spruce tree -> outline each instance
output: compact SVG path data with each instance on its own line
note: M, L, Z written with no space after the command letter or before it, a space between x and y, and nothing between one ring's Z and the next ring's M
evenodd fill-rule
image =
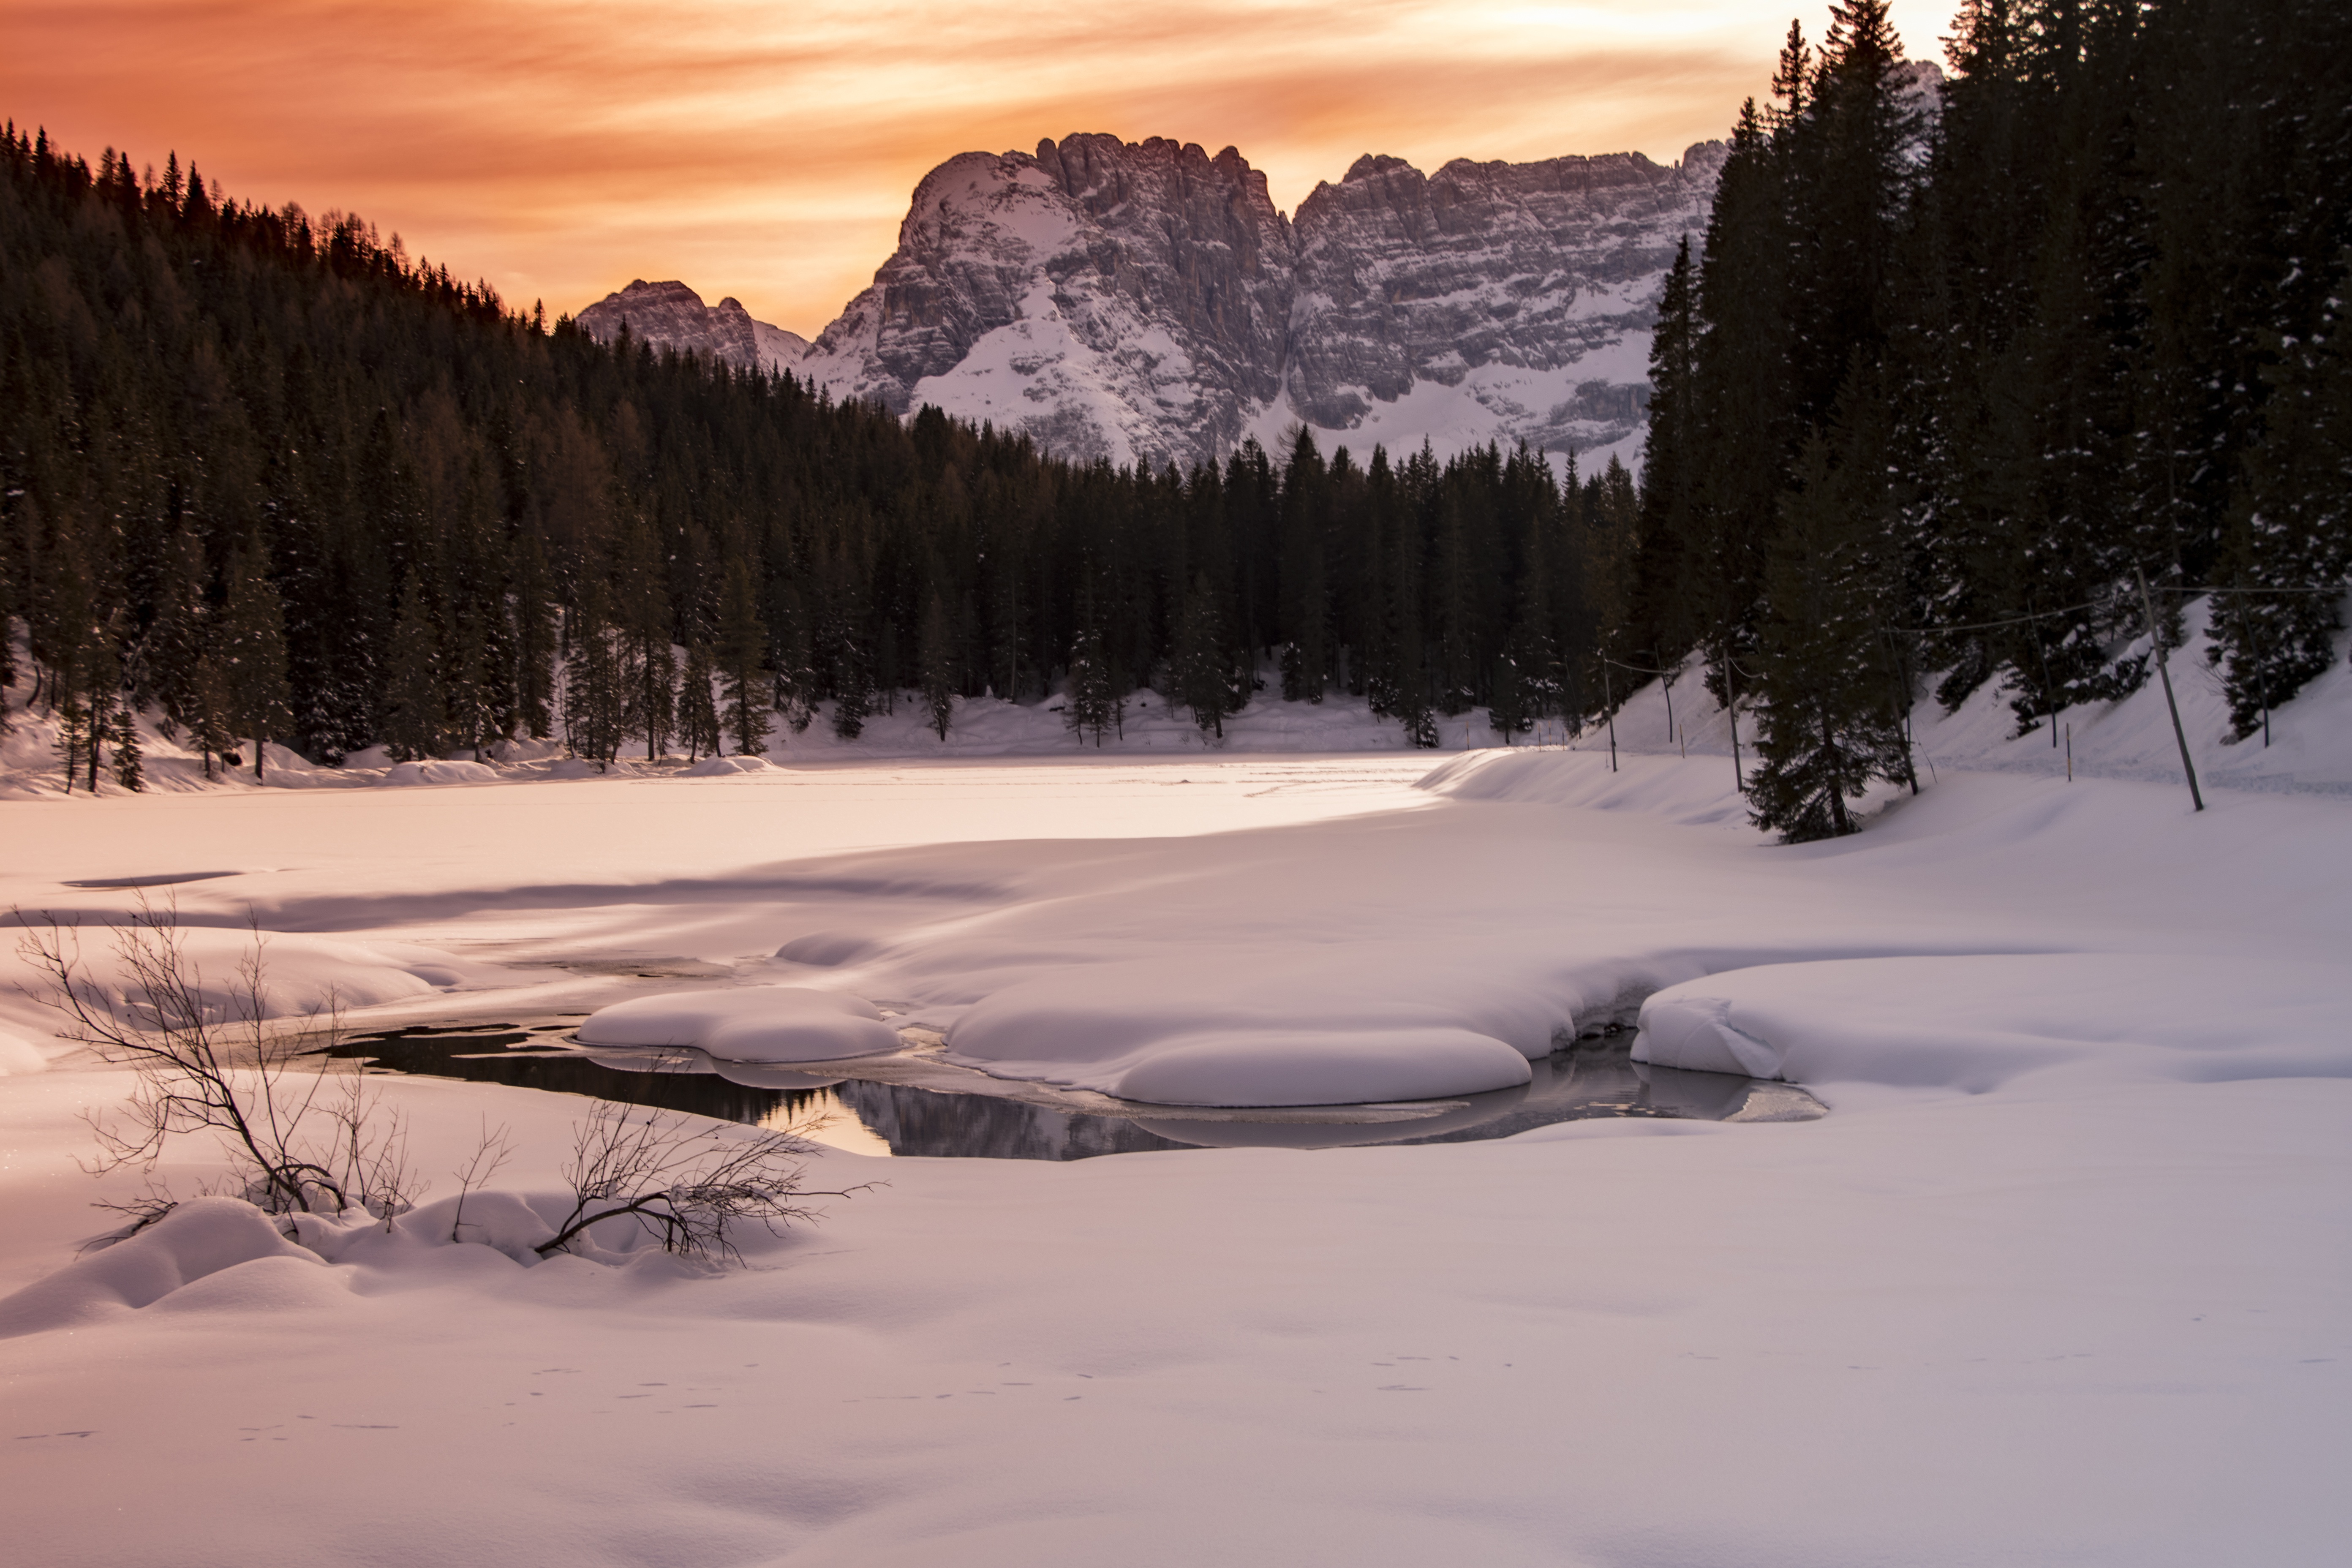
M2277 385L2265 407L2265 430L2248 456L2242 485L2230 512L2218 574L2223 588L2210 606L2214 659L2222 666L2235 740L2266 728L2269 712L2331 666L2342 618L2342 590L2352 573L2352 341L2347 341L2344 289L2352 280L2352 248L2334 262L2338 286L2308 339L2281 345L2283 363L2272 373Z
M1767 603L1752 694L1760 713L1758 766L1747 781L1751 820L1791 843L1850 833L1855 825L1846 806L1877 779L1901 777L1906 764L1896 680L1885 632L1891 572L1875 477L1865 461L1832 466L1831 441L1816 437L1807 447L1767 572Z
M772 708L783 717L792 734L803 733L812 721L817 692L810 621L802 595L794 586L788 583L779 585L774 598L773 674Z
M936 592L930 595L924 621L918 660L925 706L930 724L943 743L951 724L957 681L953 642L945 610Z
M536 531L525 535L518 552L512 601L515 699L519 721L525 734L542 741L552 735L555 698L553 680L557 652L559 610L544 548Z
M688 644L688 653L681 676L677 704L678 734L687 747L689 764L704 754L718 756L725 747L719 709L712 689L717 671L707 644L698 637Z
M564 714L567 745L574 754L607 766L613 763L626 737L625 723L628 698L619 635L609 618L609 598L600 584L592 580L581 595L581 603L568 618L564 691Z
M111 737L114 748L113 771L116 781L126 791L136 793L143 791L142 754L138 733L135 707L126 701L118 710Z
M396 763L438 757L444 750L446 721L436 618L417 574L413 569L406 579L400 609L386 654L388 679L383 736L387 751Z
M724 696L726 725L734 733L736 755L764 755L771 708L768 664L769 635L759 616L759 592L750 563L740 558L729 564L720 603L717 667ZM781 696L782 672L775 677Z
M1224 635L1216 595L1205 574L1197 574L1186 596L1171 658L1169 698L1190 710L1198 728L1223 741L1223 721L1235 707L1234 673L1224 647Z
M676 673L670 606L659 549L651 522L633 514L624 526L615 565L614 610L627 685L626 725L646 738L647 762L657 762L675 729Z
M1066 723L1083 739L1090 731L1099 749L1106 731L1118 721L1118 703L1099 634L1090 628L1082 633L1070 652L1068 692L1066 706Z
M1631 624L1623 645L1639 661L1663 669L1686 653L1698 636L1696 610L1703 593L1696 575L1706 548L1699 516L1698 336L1696 275L1687 237L1681 241L1664 287L1650 361L1651 398L1632 559L1632 580L1625 586Z
M253 738L256 783L265 778L267 743L270 735L283 732L290 719L283 618L279 597L267 573L267 557L258 537L249 536L232 557L226 575L226 592L215 640L215 651L222 668L236 731Z
M865 650L853 640L845 639L836 646L834 708L832 729L838 739L856 740L861 735L865 723L873 712L876 695Z

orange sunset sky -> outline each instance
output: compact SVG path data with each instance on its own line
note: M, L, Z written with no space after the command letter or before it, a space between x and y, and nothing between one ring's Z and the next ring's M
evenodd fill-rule
M1791 14L1817 38L1827 27L1826 4L1608 0L1579 5L1469 5L1386 0L1013 7L895 0L609 4L600 0L0 0L0 113L92 160L109 144L158 165L173 148L240 198L358 211L458 275L487 279L514 304L572 311L634 278L682 278L711 300L734 293L760 318L814 336L888 256L914 183L955 152L1031 147L1080 130L1239 146L1286 210L1366 151L1402 155L1429 172L1452 156L1514 160L1633 149L1667 163L1695 141L1723 134L1744 95L1761 94ZM1898 0L1893 14L1912 58L1937 58L1957 0Z

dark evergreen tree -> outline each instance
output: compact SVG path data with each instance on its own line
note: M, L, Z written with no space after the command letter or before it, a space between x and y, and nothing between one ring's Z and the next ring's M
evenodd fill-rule
M707 644L698 636L688 644L688 653L681 674L677 708L679 737L687 747L689 764L705 754L717 756L724 747L719 708L712 689L717 671ZM764 720L764 702L755 704Z
M936 593L930 595L925 616L918 658L923 699L929 722L944 742L952 721L954 702L959 684L952 634L943 605Z
M614 608L625 689L624 727L645 738L647 762L658 761L675 731L676 665L672 636L673 625L665 574L652 527L643 516L632 516L624 525L614 563Z
M564 721L567 747L576 755L607 766L614 763L628 733L629 675L625 667L621 634L611 623L606 590L592 580L582 595L579 605L568 618L564 680Z
M116 782L125 790L135 793L144 789L143 758L139 736L135 709L127 702L118 709L110 739L114 748L112 765Z
M382 731L387 751L395 763L434 758L444 752L446 722L435 616L416 574L411 573L404 586L401 606L387 650L386 710Z
M760 618L758 588L749 563L740 558L729 566L721 598L717 667L723 694L726 725L733 731L737 755L762 756L771 729L768 714L772 707L767 663L769 637Z
M1103 652L1099 634L1090 629L1082 633L1073 647L1068 660L1069 682L1066 704L1066 720L1072 731L1082 738L1090 732L1099 749L1106 731L1118 722L1119 702L1114 689L1108 660Z
M1849 833L1855 826L1846 803L1862 795L1874 779L1906 776L1903 717L1908 698L1899 689L1885 636L1891 573L1879 479L1863 460L1832 466L1831 440L1818 437L1807 445L1797 488L1786 501L1787 522L1768 565L1768 603L1753 688L1760 720L1759 764L1748 782L1752 820L1790 843Z
M1171 660L1168 697L1173 703L1190 710L1197 727L1223 741L1223 721L1237 707L1234 673L1226 647L1218 597L1205 573L1196 574L1184 603Z
M231 558L226 576L226 594L213 647L225 679L233 731L252 739L256 783L266 778L266 744L290 722L290 693L287 681L283 615L277 591L269 577L266 555L258 540L249 537Z

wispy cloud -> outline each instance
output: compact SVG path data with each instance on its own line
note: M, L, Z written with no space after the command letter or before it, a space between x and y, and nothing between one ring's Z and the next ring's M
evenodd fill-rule
M572 310L634 277L683 278L709 296L736 293L760 316L809 332L823 325L891 250L908 192L926 171L957 151L1031 148L1039 138L1090 130L1240 147L1286 209L1364 152L1390 153L1432 169L1451 156L1520 159L1633 149L1664 161L1727 127L1740 98L1761 89L1789 5L1623 1L1465 7L1423 0L1365 0L1349 6L1265 0L1032 10L885 1L805 0L791 5L715 0L651 6L603 0L0 0L0 110L90 154L110 143L157 163L173 148L243 196L359 210L462 274L485 278L512 300ZM1915 54L1934 54L1939 6L1896 6Z

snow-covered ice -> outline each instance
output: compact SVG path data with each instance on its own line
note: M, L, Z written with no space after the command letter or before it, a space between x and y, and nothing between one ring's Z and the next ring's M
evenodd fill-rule
M80 919L86 955L141 897L174 900L207 975L229 975L254 919L286 1012L333 991L366 1026L637 1010L701 1031L793 990L856 999L840 1027L930 1029L967 1068L1177 1103L1452 1093L1517 1072L1563 1031L1641 1016L1650 1060L1785 1076L1832 1108L1813 1122L1570 1121L1491 1142L1367 1149L1240 1148L1053 1163L812 1155L813 1187L875 1186L713 1276L643 1247L531 1263L581 1101L486 1084L380 1079L435 1189L410 1217L291 1248L215 1203L77 1264L73 1249L135 1182L84 1175L85 1123L127 1086L48 1040L49 1014L0 993L0 1308L13 1554L41 1563L1089 1563L1101 1561L1858 1568L1861 1564L2323 1565L2341 1559L2352 1376L2352 802L2325 779L2347 731L2343 670L2278 715L2270 771L2256 742L2225 748L2186 658L2175 663L2210 789L2202 815L2163 769L2161 699L2074 715L2077 781L1989 706L1921 729L1937 773L1923 795L1884 795L1857 838L1781 848L1745 826L1719 716L1677 687L1686 759L1654 688L1619 717L1619 769L1602 748L1420 756L1174 752L916 762L838 752L726 777L620 776L499 787L236 790L11 803L0 901ZM488 1121L518 1145L475 1242L446 1239L452 1177ZM185 1191L214 1168L190 1146L164 1172Z
M902 1042L871 1004L842 993L792 986L756 986L725 990L639 996L597 1010L580 1027L576 1037L585 1046L694 1048L727 1062L788 1063L835 1060L896 1051Z

